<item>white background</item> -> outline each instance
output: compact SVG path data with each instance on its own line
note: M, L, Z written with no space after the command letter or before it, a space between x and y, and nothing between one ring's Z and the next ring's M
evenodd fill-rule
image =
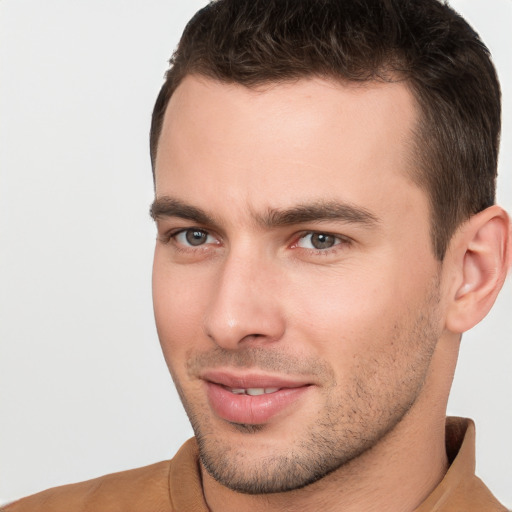
M0 0L0 503L50 487L170 458L191 432L166 370L153 324L150 281L154 229L147 213L153 191L147 146L150 115L169 57L187 20L205 2L186 0ZM510 278L492 314L465 338L448 413L476 418L478 440L478 473L505 504L512 507L512 287ZM512 0L455 0L451 3L467 17L490 47L503 83L504 111L499 202L512 211Z

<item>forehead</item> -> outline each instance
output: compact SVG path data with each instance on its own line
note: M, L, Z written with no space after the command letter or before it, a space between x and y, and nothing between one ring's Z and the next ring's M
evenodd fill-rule
M411 150L417 111L413 96L404 83L377 83L347 84L317 78L251 88L236 84L227 84L192 75L185 78L172 96L165 115L156 161L156 196L171 195L192 203L198 200L210 201L212 207L219 198L233 208L250 209L291 207L294 203L322 199L353 202L377 201L379 196L414 186L409 178L413 162Z

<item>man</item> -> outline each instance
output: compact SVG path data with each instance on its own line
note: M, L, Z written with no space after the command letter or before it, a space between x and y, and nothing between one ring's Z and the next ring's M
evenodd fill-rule
M510 260L508 215L493 203L500 123L499 86L486 49L466 23L438 0L343 1L221 0L200 11L187 26L156 104L151 129L151 149L156 195L151 211L158 228L153 281L155 316L164 355L195 432L172 461L47 491L8 506L4 510L332 510L355 511L504 510L474 473L474 427L469 420L444 418L462 333L478 323L490 309L504 281Z

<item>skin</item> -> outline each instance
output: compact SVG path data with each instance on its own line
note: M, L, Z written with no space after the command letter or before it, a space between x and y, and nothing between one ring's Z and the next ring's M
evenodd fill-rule
M154 210L158 233L155 252L153 286L156 323L165 358L200 443L204 491L210 510L394 510L413 510L439 482L447 468L444 440L445 409L464 323L453 304L456 290L468 285L460 268L471 229L461 232L443 266L434 257L430 241L429 210L427 195L408 178L412 169L411 136L418 116L412 95L403 83L351 85L316 78L252 89L189 75L174 93L166 113L156 161L156 198ZM226 372L242 379L278 377L309 385L295 402L264 422L238 424L220 417L208 399L206 381L210 371Z

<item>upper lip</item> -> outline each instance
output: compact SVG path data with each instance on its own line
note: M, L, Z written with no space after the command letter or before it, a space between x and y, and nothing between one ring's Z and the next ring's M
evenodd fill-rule
M202 380L223 386L227 388L238 389L261 388L296 388L312 384L306 381L271 374L249 373L240 374L242 373L215 369L203 371L200 376Z

